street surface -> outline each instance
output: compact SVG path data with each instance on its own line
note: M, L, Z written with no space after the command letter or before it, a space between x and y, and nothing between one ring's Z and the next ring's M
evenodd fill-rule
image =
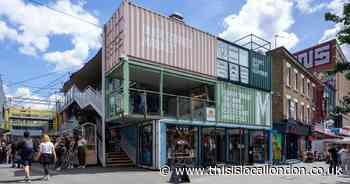
M43 173L41 169L38 165L33 166L32 181L33 184L90 184L115 184L119 183L124 184L130 183L131 184L144 184L167 183L169 176L161 176L158 171L152 171L134 168L130 169L120 168L121 169L113 168L100 168L98 167L82 169L74 169L61 172L53 172L53 175L49 181L43 181L42 178ZM216 183L225 184L239 183L246 184L325 184L346 184L350 183L350 175L342 176L191 176L191 183L196 183L200 184L205 183L212 184ZM25 183L23 180L23 173L21 169L15 169L9 168L9 165L0 165L0 183ZM308 164L300 163L293 166L306 166L304 167L320 166L327 167L327 165L323 163L316 163Z

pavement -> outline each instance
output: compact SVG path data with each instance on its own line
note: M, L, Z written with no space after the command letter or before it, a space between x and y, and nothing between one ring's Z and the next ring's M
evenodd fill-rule
M164 176L160 175L159 171L153 171L136 168L110 168L92 167L84 169L72 169L59 172L52 172L52 178L48 181L42 180L43 171L39 165L35 164L32 169L32 184L91 184L125 184L129 183L134 184L147 184L168 183L169 179L169 176ZM234 183L253 184L346 184L350 183L350 175L342 175L336 176L332 175L316 176L285 176L287 175L279 176L266 175L262 176L254 176L250 175L246 176L224 176L190 176L191 182L200 184L205 183L213 184L214 183L230 184ZM23 181L24 175L22 169L14 169L7 165L0 165L0 183L26 183ZM307 168L316 167L314 166L328 168L325 163L318 162L308 164L302 163L293 165Z

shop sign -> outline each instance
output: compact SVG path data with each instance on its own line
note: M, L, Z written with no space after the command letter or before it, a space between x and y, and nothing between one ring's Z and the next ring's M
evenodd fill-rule
M223 41L219 41L218 43L217 52L217 75L219 78L228 79L231 81L236 82L240 82L246 84L250 83L249 82L249 51L245 49L239 47L233 44L230 44Z
M332 47L333 40L322 44L317 45L313 47L294 54L295 56L301 64L302 64L307 68L314 68L323 65L332 63L331 51Z
M206 109L206 113L207 121L215 121L216 120L215 116L216 116L215 112L215 108L211 108L207 107Z
M217 76L224 79L228 79L228 63L224 61L220 60L217 60Z
M229 123L248 124L256 125L271 126L271 96L269 93L265 92L228 83L221 82L218 83L219 87L218 107L218 115L219 121Z

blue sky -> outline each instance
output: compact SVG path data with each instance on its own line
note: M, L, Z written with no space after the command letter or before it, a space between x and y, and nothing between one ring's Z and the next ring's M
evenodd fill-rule
M69 17L52 11L34 4L28 0L0 0L0 72L6 84L54 71L58 72L43 79L25 83L26 85L6 86L6 92L10 95L22 94L39 97L49 96L55 91L52 89L42 90L38 93L32 93L36 89L31 87L43 87L51 83L51 87L59 88L69 72L75 71L85 62L96 53L99 47L99 35L100 29L81 21L73 20ZM232 40L249 33L257 34L267 39L273 43L274 34L280 35L277 46L284 45L292 51L298 50L319 42L321 39L325 40L333 37L339 25L324 21L324 13L328 11L339 13L341 3L346 0L218 0L133 0L132 2L167 15L177 11L184 15L186 23L203 30ZM36 0L87 21L102 25L107 21L120 4L122 0L61 0L57 1L51 0ZM51 82L61 76L66 75L56 83Z

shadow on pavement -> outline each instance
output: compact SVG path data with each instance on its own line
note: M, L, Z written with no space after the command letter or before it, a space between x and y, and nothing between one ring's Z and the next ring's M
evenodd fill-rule
M12 180L0 180L0 183L25 183L27 182L23 179L16 179ZM34 178L31 178L31 181L39 181L43 180L43 177L38 177Z
M69 169L66 169L59 171L54 170L51 166L50 173L50 174L54 176L57 175L70 175L89 174L110 173L115 173L120 172L118 173L125 172L153 172L150 170L139 168L129 168L125 167L115 168L106 168L98 166L93 166L82 169L80 168ZM42 176L43 173L43 170L41 166L42 165L36 164L32 167L33 173L38 174L39 172Z

